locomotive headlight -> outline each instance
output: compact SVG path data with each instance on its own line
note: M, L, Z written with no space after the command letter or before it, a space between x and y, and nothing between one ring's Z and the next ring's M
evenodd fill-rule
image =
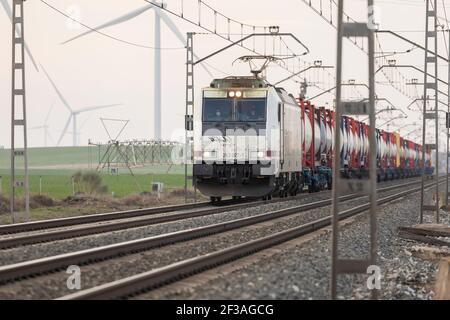
M257 153L258 158L263 158L264 156L264 152L260 151Z
M233 91L229 91L228 95L229 93L229 97L231 97L231 98L235 97L235 92Z
M203 153L203 157L206 158L213 158L217 156L217 152L215 151L204 151Z
M237 91L236 90L235 95L237 98L241 98L242 96L242 92L241 91Z

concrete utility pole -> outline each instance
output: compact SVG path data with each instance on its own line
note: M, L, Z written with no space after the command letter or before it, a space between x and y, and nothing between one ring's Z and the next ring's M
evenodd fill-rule
M29 189L28 168L27 145L26 97L25 86L25 51L24 28L24 11L23 4L24 0L13 0L12 17L12 67L11 124L11 168L10 191L10 210L13 222L21 220L29 221ZM23 188L23 192L25 199L25 216L20 217L16 209L15 201L16 195L16 188ZM16 164L17 158L22 159L23 167L23 180L17 180ZM22 130L23 140L23 147L16 146L17 140L15 134Z

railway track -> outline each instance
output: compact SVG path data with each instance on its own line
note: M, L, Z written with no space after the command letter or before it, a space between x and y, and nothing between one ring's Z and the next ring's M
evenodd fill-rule
M268 203L264 201L252 201L254 202L243 201L242 203L191 211L171 214L162 216L152 216L156 213L143 218L141 217L108 223L99 223L94 225L82 226L78 224L73 227L66 229L42 232L8 237L0 238L0 249L10 248L20 246L53 241L84 236L97 234L133 228L177 221L230 211L237 210L251 206L256 206ZM380 188L379 192L389 191L415 184L416 180L402 184L390 186L391 187ZM306 197L308 195L302 195L297 197L276 199L271 202L289 201ZM325 206L330 204L332 200L325 200L311 204L314 206ZM361 196L355 195L349 195L342 198L343 201L351 200ZM127 215L128 212L105 214L107 216L112 215L114 221L119 214ZM159 210L169 210L170 207L163 207L159 208L155 208L155 212ZM134 210L129 213L134 216L139 210ZM292 211L281 211L291 215ZM307 210L311 207L305 206L303 210ZM192 208L192 204L186 206ZM178 208L185 206L174 206ZM52 221L50 220L44 222L47 223ZM16 228L17 224L12 227ZM98 217L93 218L98 220ZM4 230L8 227L7 225Z
M191 229L174 232L146 238L79 251L23 262L13 264L0 267L0 282L4 283L42 273L55 271L66 267L72 264L80 265L116 257L136 252L143 251L159 247L225 232L284 217L309 210L325 207L331 204L331 199L328 199L306 204L298 206L249 217ZM350 200L366 196L356 195L348 195L341 197L342 201ZM385 192L399 188L399 185L379 189L378 192ZM402 185L409 186L413 182Z
M128 297L172 283L195 274L200 273L260 251L277 245L290 240L301 237L331 225L331 215L323 218L280 232L242 244L233 246L219 251L185 260L146 272L98 286L61 297L60 300L100 299L108 299ZM367 211L371 205L367 203L344 211L340 213L339 220L344 220ZM416 192L420 191L420 188L412 188L377 200L378 205L385 204ZM432 187L431 183L427 188Z
M45 220L5 225L0 225L0 235L6 235L18 233L53 229L95 223L141 217L194 209L208 208L203 213L208 214L209 209L211 213L217 213L225 211L230 207L238 209L244 207L260 205L268 201L264 201L251 199L242 199L238 200L228 199L218 203L214 203L207 201L203 202L147 208L132 210L103 213L89 215ZM280 198L273 199L272 203L280 202L304 198L310 194L302 194L296 197ZM417 179L414 180L411 184Z
M0 226L0 235L7 234L11 234L23 232L72 226L91 223L137 217L160 214L177 211L201 208L211 205L211 202L198 202L200 203L195 203L149 208L140 209L88 215L65 218L36 221L24 223L20 223ZM234 200L224 200L225 205Z

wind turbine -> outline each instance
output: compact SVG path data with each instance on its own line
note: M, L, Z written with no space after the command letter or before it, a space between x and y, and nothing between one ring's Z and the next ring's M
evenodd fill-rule
M48 140L46 139L50 139L54 144L54 141L49 132L49 130L48 121L52 110L54 106L52 104L52 106L49 110L44 121L43 125L29 128L29 130L36 130L43 129L44 142L44 146L47 147L48 145Z
M77 146L78 142L77 118L81 113L90 112L96 110L108 108L123 105L121 104L112 104L106 105L85 107L81 109L74 110L62 94L43 66L41 64L41 67L52 86L63 104L68 110L70 114L62 132L57 142L57 146L59 146L64 136L67 132L69 126L71 122L73 127L72 131L73 139L73 146Z
M183 44L186 45L186 40L183 34L163 10L153 4L149 4L142 7L87 31L64 42L63 45L67 43L96 31L115 25L128 21L142 14L148 10L155 9L155 20L154 31L155 41L154 48L155 46L154 61L154 77L155 81L154 96L154 136L155 140L161 140L161 91L161 19L166 25ZM202 64L202 66L213 79L213 76L209 70ZM195 58L199 59L197 55L194 54ZM162 2L161 7L166 6Z

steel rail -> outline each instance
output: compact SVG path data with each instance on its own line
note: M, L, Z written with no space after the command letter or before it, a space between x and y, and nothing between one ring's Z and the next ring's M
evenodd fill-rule
M300 237L322 229L331 225L331 215L309 223L242 244L234 246L212 253L178 262L173 264L112 282L61 297L57 300L111 299L125 297L144 291L148 291L190 276L194 274L202 272L255 253L274 246ZM385 204L420 191L419 187L388 196L377 200L378 205ZM368 203L344 211L339 214L339 220L344 220L364 212L370 208L370 204ZM433 187L432 183L426 188Z
M265 204L269 203L265 201L242 201L244 202L232 205L209 208L202 210L178 213L163 216L153 217L115 222L111 223L94 225L53 231L46 231L41 233L29 234L0 238L0 249L4 249L13 247L53 241L84 236L134 228L183 220L203 216L241 209ZM143 212L135 212L137 211L107 214L103 217L108 217L112 216L114 221L118 215L125 215L124 219L128 217L140 217L135 214L144 215L145 208ZM306 195L299 195L301 196L276 199L270 203L275 203L305 198ZM404 184L387 187L390 190L400 187L409 186L416 182L409 182ZM171 207L159 207L164 209L168 209ZM109 220L101 220L97 222L108 221ZM96 220L100 218L97 214Z
M12 234L17 233L33 231L56 228L80 225L84 224L108 221L160 214L205 207L209 205L219 208L227 208L224 206L244 203L248 205L253 204L258 205L268 201L262 201L249 198L245 198L238 200L230 199L224 200L219 203L213 203L209 201L185 204L174 205L121 211L94 214L82 216L78 216L37 221L4 225L0 225L0 235ZM278 198L271 201L273 202L280 202L302 197L303 195L287 198Z
M140 227L177 221L208 215L229 211L238 210L242 208L266 204L269 202L259 201L244 203L220 207L209 208L202 210L178 213L163 216L151 217L140 219L129 220L97 225L52 231L33 234L28 234L4 238L0 238L0 249L5 249L20 246L53 241L84 236L97 234ZM404 184L386 187L386 191L415 184L417 182L409 182ZM291 200L295 200L295 198L281 198L273 201L272 203ZM301 195L303 199L306 195Z
M83 216L79 216L64 218L53 219L22 223L13 224L0 226L0 234L7 234L38 230L62 227L110 220L130 218L146 215L165 213L173 211L186 210L207 206L210 202L205 201L205 202L157 207L115 212L95 214Z
M43 233L28 234L10 237L0 238L0 249L5 249L20 246L53 241L84 236L97 234L146 226L184 220L214 214L267 204L270 202L264 201L241 201L244 203L238 203L233 205L219 206L193 211L177 213L156 217L152 216L145 218L115 222L104 224L93 225L82 227L76 227L80 225L74 225L76 228L42 232ZM292 200L298 200L306 197L306 195L302 195L296 197L275 199L270 203L274 203ZM120 214L127 215L127 211ZM98 222L104 222L109 220L101 220ZM114 220L117 219L114 213ZM152 215L157 214L152 212Z
M143 251L176 243L188 241L195 239L229 231L284 217L298 213L331 205L331 199L328 199L258 215L195 228L124 242L73 252L21 262L9 265L0 266L0 284L13 280L66 267L73 264L85 264L90 262L108 259L127 254ZM341 197L341 201L346 201L356 199L362 197L366 197L366 195L351 194ZM387 191L394 190L400 186L396 185L380 189L379 191ZM416 181L404 185L416 184Z

